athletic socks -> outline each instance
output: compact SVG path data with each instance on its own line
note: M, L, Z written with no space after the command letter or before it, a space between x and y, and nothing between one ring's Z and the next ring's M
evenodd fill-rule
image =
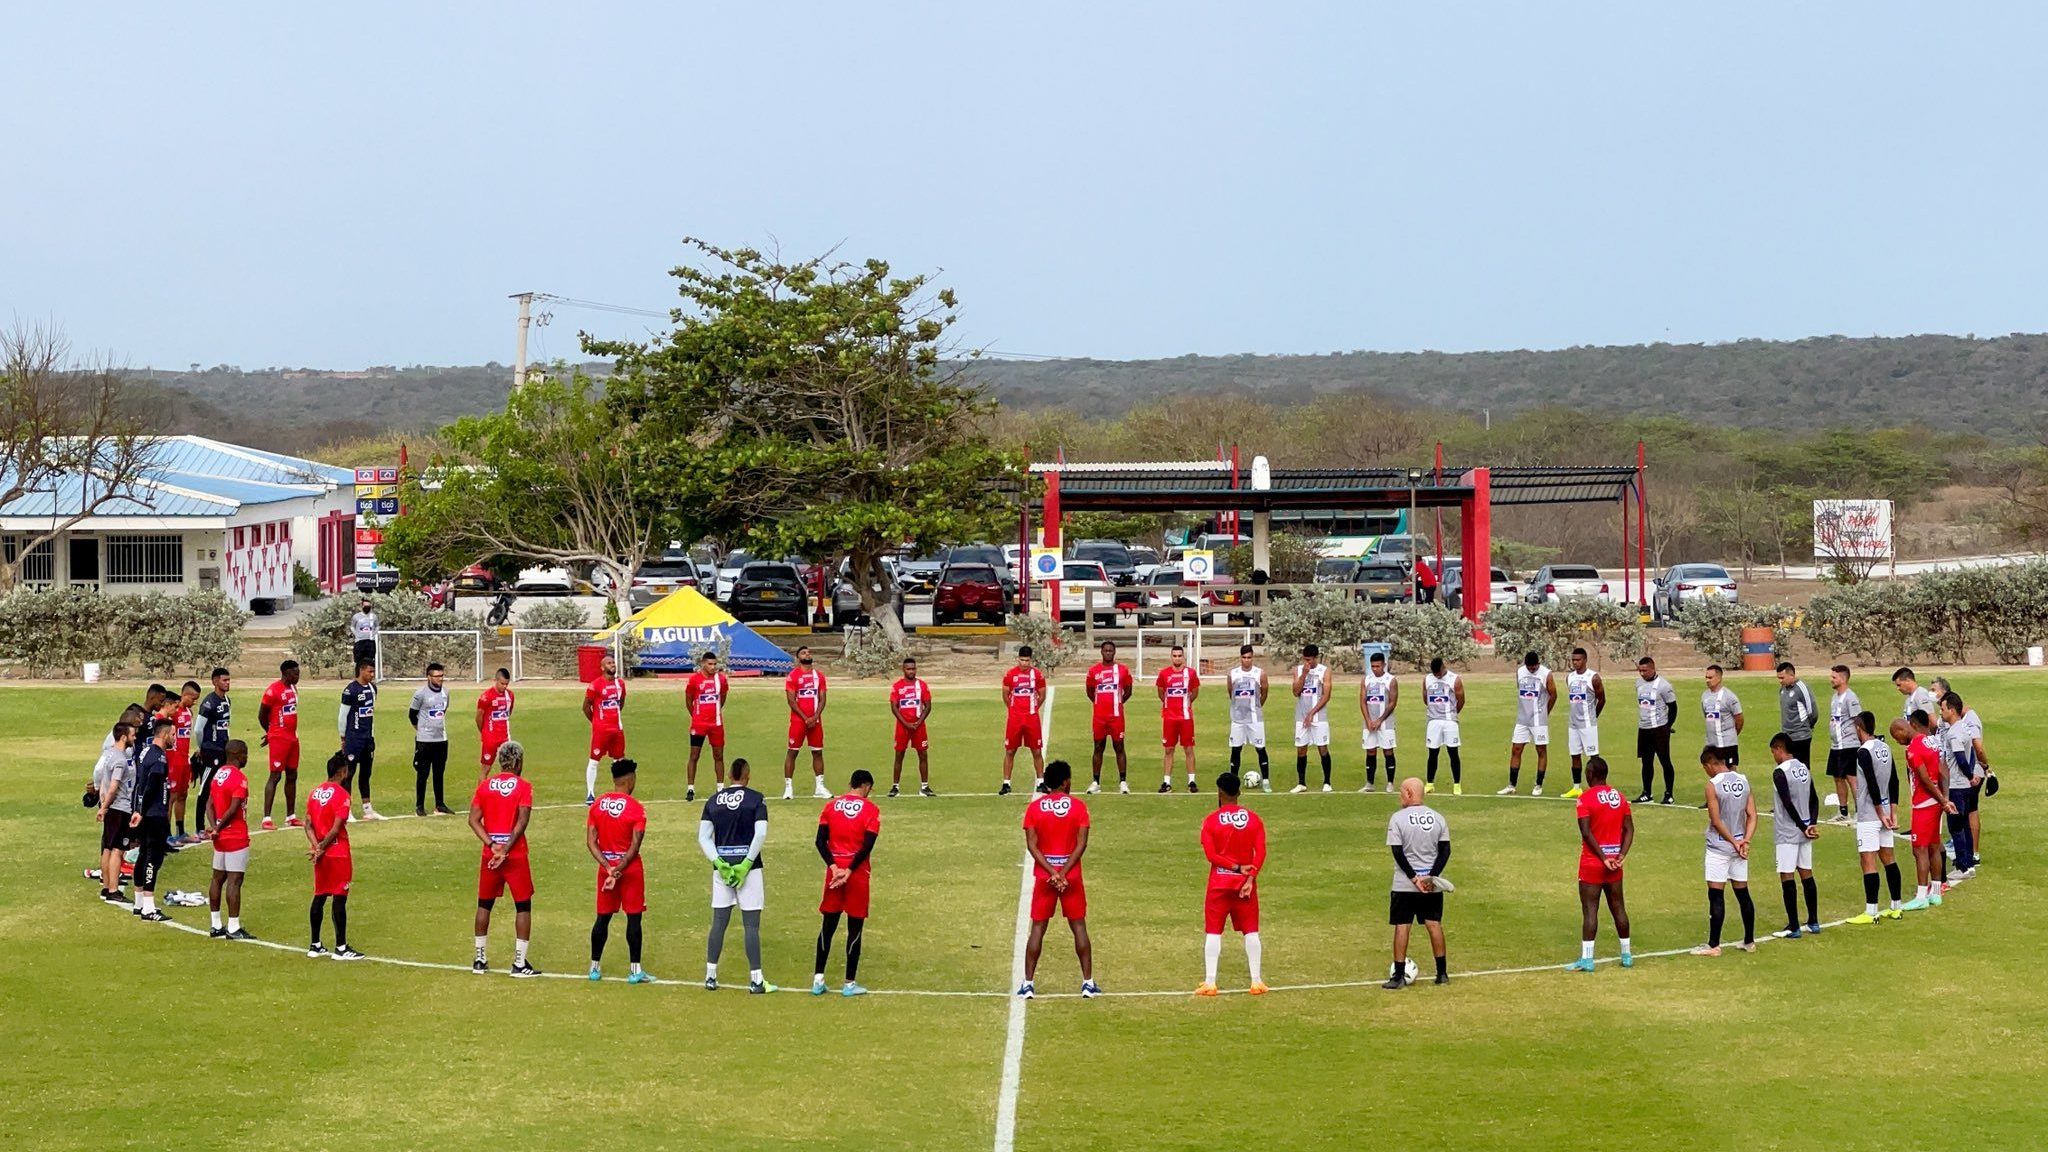
M1263 984L1263 969L1262 965L1263 953L1262 939L1256 931L1244 935L1244 942L1251 984ZM1220 936L1216 939L1220 942Z
M1817 925L1820 921L1818 910L1818 895L1816 879L1812 877L1801 877L1804 896L1809 915L1808 923Z
M1386 759L1386 775L1387 781L1390 785L1396 780L1396 758L1394 752L1388 751Z
M230 916L227 921L227 931L232 933L241 931L241 923L239 917L235 916Z
M1241 759L1242 745L1233 745L1230 750L1230 762L1231 770L1234 774L1239 772L1241 764Z
M1456 747L1451 747L1449 751L1450 768L1454 785L1461 784L1462 770L1460 750Z
M593 758L588 761L586 767L586 795L594 795L598 776L598 761Z
M1923 901L1927 899L1930 893L1930 886L1926 885L1916 885L1915 896L1915 901Z
M1571 768L1572 776L1574 787L1581 787L1583 784L1583 767L1581 763L1575 761Z
M1378 767L1377 756L1369 753L1366 758L1367 784L1369 788L1376 783Z
M1900 907L1903 886L1902 871L1896 862L1885 864L1885 875L1892 908Z
M1540 789L1543 785L1545 781L1547 773L1547 769L1538 768L1535 778L1535 786Z
M1187 775L1187 783L1192 786L1197 784L1197 779L1195 773L1189 772Z
M1781 880L1782 897L1787 916L1787 930L1796 930L1800 925L1797 887L1793 879L1787 878Z
M484 935L474 936L475 959L484 961L487 957L488 936Z
M1205 934L1203 954L1204 960L1204 983L1211 985L1216 984L1218 964L1222 948L1223 938L1221 934Z
M1307 756L1305 751L1297 753L1296 766L1298 784L1305 786L1307 781Z
M642 972L642 967L640 963L636 961L630 963L630 973L634 975L640 975Z
M1519 773L1519 767L1511 765L1508 770L1509 786L1512 788L1518 787Z
M1645 756L1640 758L1640 767L1642 782L1641 793L1646 797L1651 796L1655 780L1655 769L1652 757Z
M212 910L209 915L210 921L210 927L214 930L223 930L223 918L221 913L217 910Z
M1745 945L1755 943L1755 905L1747 887L1736 887L1734 890L1743 924L1743 941Z
M755 968L750 970L750 982L758 984L765 983L763 969Z
M1426 782L1432 785L1435 781L1438 769L1439 757L1437 748L1427 749L1426 760Z
M1709 888L1708 893L1709 915L1709 933L1707 942L1709 947L1719 947L1725 918L1725 891L1719 888Z
M528 940L522 938L515 941L515 966L525 964L527 959L528 945Z
M1619 938L1619 944L1620 950L1623 955L1632 955L1632 949L1629 937L1624 936Z
M1332 781L1332 763L1330 753L1327 746L1320 746L1319 750L1320 764L1324 786L1329 786Z
M1582 940L1581 947L1581 959L1590 960L1594 958L1595 946L1595 941L1589 940Z
M184 822L180 820L175 823L175 836L182 839L186 836L186 827Z
M1873 872L1863 874L1863 885L1866 902L1866 915L1875 916L1879 909L1879 893L1880 885L1878 873Z
M1435 963L1435 973L1438 978L1447 978L1447 954L1434 957Z

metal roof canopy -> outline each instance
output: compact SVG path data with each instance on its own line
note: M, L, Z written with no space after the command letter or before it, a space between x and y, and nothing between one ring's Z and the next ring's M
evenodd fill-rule
M1461 481L1469 469L1445 467L1440 483L1434 469L1272 469L1269 489L1250 489L1249 469L1241 469L1234 487L1228 462L1033 465L1033 474L1058 473L1062 511L1135 512L1210 509L1256 512L1429 508L1457 508L1475 492ZM1620 502L1630 490L1637 474L1634 467L1594 466L1491 467L1491 504L1498 506Z

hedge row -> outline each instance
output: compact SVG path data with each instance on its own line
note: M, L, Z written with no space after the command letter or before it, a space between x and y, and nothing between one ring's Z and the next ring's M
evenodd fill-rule
M39 591L20 587L0 596L0 658L35 676L76 678L86 663L98 663L104 675L112 676L133 668L152 675L166 675L230 664L241 655L244 623L250 618L221 591L203 591L175 595L159 592L136 595L111 595L97 590L74 588Z

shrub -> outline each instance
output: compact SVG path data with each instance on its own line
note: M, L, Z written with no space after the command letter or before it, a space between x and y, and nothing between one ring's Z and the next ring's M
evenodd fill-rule
M1644 650L1644 631L1637 607L1592 597L1567 597L1538 604L1499 605L1488 610L1482 618L1486 630L1492 634L1498 656L1510 662L1519 662L1526 650L1538 651L1552 668L1567 665L1572 648L1583 646L1602 651L1612 661L1638 657Z
M1007 621L1007 631L1013 640L1032 647L1037 665L1049 674L1068 663L1075 654L1075 646L1065 642L1065 637L1049 614L1042 612L1034 612L1030 614L1011 613Z
M550 599L527 609L517 619L517 628L525 629L566 630L519 636L522 677L574 679L578 672L578 650L596 635L584 606L568 599Z
M1449 664L1468 664L1478 656L1480 648L1473 638L1469 623L1459 614L1434 605L1392 604L1366 604L1362 613L1360 638L1386 642L1391 646L1391 662L1408 664L1418 673L1426 668L1433 657L1441 657ZM1343 671L1357 670L1362 663L1359 649L1354 646L1343 651Z
M1807 608L1803 631L1825 652L1831 655L1853 654L1874 662L1908 662L1921 653L1940 651L1929 618L1930 611L1944 615L1949 609L1927 592L1916 593L1911 581L1889 580L1830 587L1815 596Z
M144 671L166 676L180 669L208 670L233 663L241 655L244 625L250 617L220 591L201 591L178 595L159 593L117 598L135 636L134 654Z
M865 678L896 672L908 651L893 644L885 630L878 627L849 627L844 634L843 653L838 665L856 677Z
M1317 644L1323 658L1335 667L1356 669L1359 642L1368 637L1368 604L1344 592L1320 589L1270 602L1260 617L1270 654L1290 661L1309 643Z
M303 565L295 563L293 573L293 594L297 600L314 601L320 599L324 593L315 575Z
M1781 660L1785 653L1793 616L1792 610L1780 604L1737 603L1720 597L1703 597L1682 604L1672 619L1681 638L1692 644L1708 660L1737 668L1742 658L1741 632L1748 627L1769 627L1774 631L1774 656Z
M2048 562L2032 561L2015 567L1976 570L1981 573L1996 574L1990 581L1989 595L1979 602L1976 628L2001 663L2020 663L2025 659L2026 649L2048 639Z
M310 675L346 675L352 662L352 639L347 623L364 598L371 601L382 631L482 631L485 626L477 613L453 613L432 608L423 598L409 591L361 596L354 595L328 598L313 605L294 625L290 633L291 652ZM452 678L459 678L459 672L474 670L476 644L472 636L407 636L403 654L386 649L386 666L405 667L439 661L450 668Z
M18 588L0 597L0 658L16 662L34 676L74 676L85 662L99 663L108 675L134 663L153 673L168 674L182 668L206 669L239 658L242 641L241 628L249 617L218 591L183 594L110 595L93 589L68 588L45 591Z

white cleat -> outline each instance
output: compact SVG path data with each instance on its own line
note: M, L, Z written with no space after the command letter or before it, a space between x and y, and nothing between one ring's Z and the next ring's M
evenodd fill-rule
M1321 792L1326 793L1330 793L1334 791L1333 785L1326 783L1321 786Z
M793 785L786 783L781 799L785 801L790 801L794 799Z
M1301 794L1308 792L1308 787L1304 784L1298 784L1289 790L1289 794Z
M825 785L822 779L818 779L815 784L813 795L813 799L831 799L832 795Z
M1086 790L1086 794L1091 795L1099 794L1101 790L1100 782L1092 781Z
M1511 796L1516 795L1518 790L1515 786L1510 785L1499 790L1496 794L1498 796Z
M1119 794L1126 795L1130 794L1130 789L1127 781L1120 781L1118 787Z
M1541 785L1537 785L1532 788L1530 795L1533 797L1540 797L1545 794Z

